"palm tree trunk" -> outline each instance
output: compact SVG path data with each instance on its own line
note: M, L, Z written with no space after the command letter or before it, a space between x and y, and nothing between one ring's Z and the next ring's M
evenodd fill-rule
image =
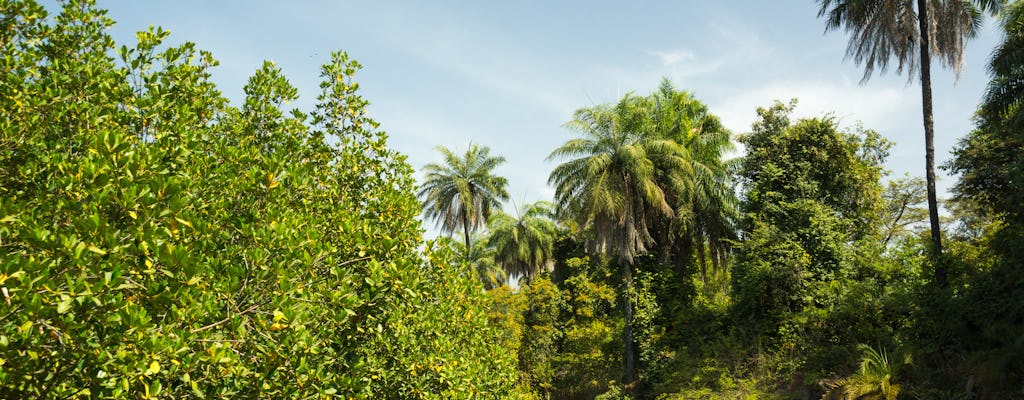
M697 246L697 255L699 259L700 270L702 282L705 286L705 291L708 280L708 272L705 247L705 242L703 237L699 237L696 244Z
M945 286L947 279L947 268L939 257L942 251L934 168L934 125L930 71L930 32L927 0L917 0L920 37L920 58L923 120L925 131L926 157L926 174L927 194L933 251L935 265L934 280L939 286Z
M711 240L709 240L709 248L710 256L712 264L712 276L717 282L721 276L722 272L722 263L721 259L722 259L721 249Z
M471 259L470 255L471 253L471 248L468 217L467 217L466 213L463 213L463 218L464 235L466 250L466 259L467 261Z
M676 239L675 248L676 253L674 258L675 270L677 277L684 282L687 278L687 267L692 266L691 261L693 260L694 246L692 231L687 230Z
M624 334L624 346L625 370L624 383L627 389L627 393L630 392L636 379L635 353L632 327L633 321L633 309L632 298L633 286L631 268L630 264L625 260L620 257L619 262L622 270L624 286L623 303L623 308L625 321Z

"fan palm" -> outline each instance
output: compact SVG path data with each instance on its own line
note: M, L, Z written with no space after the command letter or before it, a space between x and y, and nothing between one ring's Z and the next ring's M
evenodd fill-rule
M502 156L490 156L490 148L471 144L462 157L444 147L436 148L443 156L444 162L440 164L432 163L424 167L425 176L423 184L419 187L418 196L423 200L424 217L435 221L443 233L450 234L460 229L464 232L465 248L472 249L471 234L484 226L493 209L500 207L501 202L509 198L506 187L508 183L506 178L495 175L493 170L506 161Z
M495 262L501 266L509 278L518 277L528 282L544 266L552 259L553 247L557 232L557 225L554 219L554 204L546 202L538 202L524 206L517 218L501 211L492 214L488 224L489 234L488 246L494 251Z
M555 187L555 202L563 216L573 220L580 229L588 231L587 246L591 252L615 255L621 268L625 292L623 306L625 321L624 334L626 367L625 376L628 383L635 378L635 368L632 329L633 309L629 295L632 291L632 265L635 257L645 253L654 240L648 224L654 217L671 217L674 213L673 207L668 203L666 193L671 183L659 181L659 171L688 169L685 151L677 142L652 135L648 106L645 99L627 95L614 106L602 105L577 110L567 127L580 133L582 137L569 140L549 155L548 159L568 159L553 170L548 181Z
M921 79L923 122L925 134L927 192L933 249L937 256L942 253L934 168L934 135L930 67L933 54L944 66L952 68L957 75L962 67L965 41L975 36L982 20L982 11L995 12L1002 6L1000 0L819 0L819 16L826 16L826 30L842 28L851 33L846 52L856 63L864 65L865 72L862 82L867 80L876 69L885 72L894 61L897 73L907 72L911 79L917 74ZM947 271L940 263L935 270L935 280L940 284L945 284Z

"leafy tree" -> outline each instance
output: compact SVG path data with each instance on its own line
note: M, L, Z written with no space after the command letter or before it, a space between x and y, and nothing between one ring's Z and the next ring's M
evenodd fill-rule
M796 102L785 105L777 101L771 108L758 108L760 120L755 122L752 133L740 137L748 152L741 163L740 176L745 192L744 204L743 239L734 265L733 282L737 313L758 326L762 333L775 335L780 327L793 316L821 306L828 307L835 297L829 290L851 278L861 254L871 252L869 244L876 236L881 197L880 177L888 143L875 132L842 133L832 118L805 119L793 123L788 120Z
M609 384L621 371L621 318L615 313L616 291L603 277L603 273L591 277L593 271L602 271L585 258L570 258L565 261L570 275L562 285L555 285L543 272L529 285L520 290L521 295L527 303L524 314L524 333L520 353L520 368L528 372L526 377L538 394L552 398L567 399L589 399L608 390Z
M155 27L137 34L138 44L117 48L105 32L113 22L87 0L69 1L54 19L33 1L4 2L0 24L4 88L0 126L0 293L0 398L281 398L342 396L350 398L498 398L516 390L515 355L489 341L495 332L486 319L490 304L477 283L452 265L452 252L421 241L412 170L401 155L387 147L387 136L368 115L354 76L360 65L337 52L323 68L320 101L312 114L282 108L298 94L274 64L266 63L249 79L242 108L231 107L209 79L214 57L190 44L164 45L168 32Z
M882 244L887 245L895 239L904 237L912 232L914 227L928 220L927 210L919 206L926 202L926 191L924 179L919 178L904 178L889 181L883 194L885 204L883 220L886 224Z
M489 234L486 245L493 249L495 261L503 268L508 277L519 277L526 283L552 261L554 243L557 233L557 225L554 220L555 214L554 205L545 201L525 205L517 218L500 211L491 215L488 224Z
M932 244L936 255L942 254L941 235L934 171L934 134L930 67L933 56L958 74L962 67L965 41L975 36L982 21L981 14L984 10L993 14L1001 8L1000 0L916 0L819 0L819 16L826 16L826 30L843 28L851 34L846 54L865 67L864 81L868 79L877 67L883 74L894 61L897 73L901 73L906 69L910 78L919 73L922 93L923 122L925 133L927 191ZM947 269L941 262L935 267L935 281L941 285L946 283Z
M613 106L601 105L577 110L567 127L580 133L582 137L570 140L552 152L548 159L569 159L553 170L548 181L556 187L555 201L561 212L589 234L587 238L587 246L593 253L613 255L618 261L623 281L623 288L625 382L634 382L636 375L634 341L632 330L633 318L633 301L628 294L633 292L632 263L637 256L645 253L654 240L651 234L650 222L653 217L670 217L675 213L666 198L667 184L658 180L658 171L678 168L686 162L678 143L652 135L645 125L648 121L648 110L641 98L628 95Z
M505 162L505 158L498 156L491 156L489 148L471 144L461 157L445 147L436 148L444 158L443 164L431 163L424 167L425 176L417 194L423 201L425 218L434 220L444 232L451 233L460 228L463 230L466 248L472 248L470 241L470 234L484 227L494 208L500 208L500 202L509 199L507 191L507 179L494 175L493 169Z

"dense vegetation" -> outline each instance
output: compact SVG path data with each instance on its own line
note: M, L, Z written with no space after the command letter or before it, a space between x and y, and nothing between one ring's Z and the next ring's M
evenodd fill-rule
M1024 128L1024 2L919 0L913 1L818 1L829 27L852 31L850 52L868 73L894 62L922 80L926 137L930 138L929 50L954 69L983 12L998 12L1006 38L990 60L991 83L977 114L977 128L961 140L947 169L959 176L943 222L938 219L930 150L926 179L890 177L884 166L891 144L881 133L859 126L842 126L831 116L793 119L796 100L765 105L747 133L733 134L697 97L665 81L650 95L628 94L614 103L580 108L565 126L579 134L551 152L553 199L501 210L509 182L493 172L506 159L475 143L462 152L440 147L441 162L429 164L418 187L403 156L388 148L387 136L367 114L354 77L361 66L339 51L322 68L318 104L309 112L286 108L298 95L275 64L267 62L248 80L242 105L231 105L210 80L214 57L190 43L169 47L159 27L138 33L135 45L116 45L104 31L112 22L88 0L68 1L56 17L31 0L0 0L0 110L0 398L342 398L977 399L1024 398ZM451 237L425 242L417 216L421 213ZM728 159L735 142L744 145L744 155Z
M386 137L368 116L354 77L360 65L338 52L322 67L322 92L312 113L284 109L297 93L273 63L266 63L248 80L244 105L231 107L208 78L215 59L189 44L170 48L161 44L168 34L158 28L139 33L136 45L116 47L104 30L113 23L87 1L69 1L54 19L33 2L4 2L0 30L3 57L2 140L0 144L0 239L0 282L4 296L0 321L0 392L1 398L136 397L187 398L286 398L335 396L373 398L504 398L515 390L515 351L494 338L499 332L486 319L490 303L447 248L422 243L412 171L402 156L387 148Z

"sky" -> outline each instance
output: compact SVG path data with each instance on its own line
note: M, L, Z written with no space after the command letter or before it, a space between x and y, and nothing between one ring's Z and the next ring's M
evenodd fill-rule
M578 108L613 102L628 92L646 96L665 78L696 96L735 133L749 132L756 108L797 97L797 116L815 117L832 113L844 127L860 123L895 142L886 166L894 176L924 176L924 146L919 85L893 73L874 77L861 85L862 68L844 58L847 36L841 31L825 32L814 1L536 1L302 1L180 0L174 1L98 0L117 23L110 32L118 44L134 44L134 33L154 24L171 31L170 43L194 42L221 62L212 75L222 92L236 105L241 104L245 81L267 59L278 64L302 96L295 106L310 111L318 94L319 68L334 50L344 50L365 67L356 76L373 117L389 135L389 145L405 154L414 169L439 160L437 145L463 152L470 143L487 146L508 161L495 171L510 180L509 191L516 204L551 199L555 191L545 183L556 163L545 161L550 152L575 135L562 126ZM966 66L957 81L951 71L933 67L936 162L945 163L957 141L973 128L972 117L988 81L984 62L1001 38L993 21L987 21L982 33L967 45ZM945 193L955 180L940 170L939 193Z

